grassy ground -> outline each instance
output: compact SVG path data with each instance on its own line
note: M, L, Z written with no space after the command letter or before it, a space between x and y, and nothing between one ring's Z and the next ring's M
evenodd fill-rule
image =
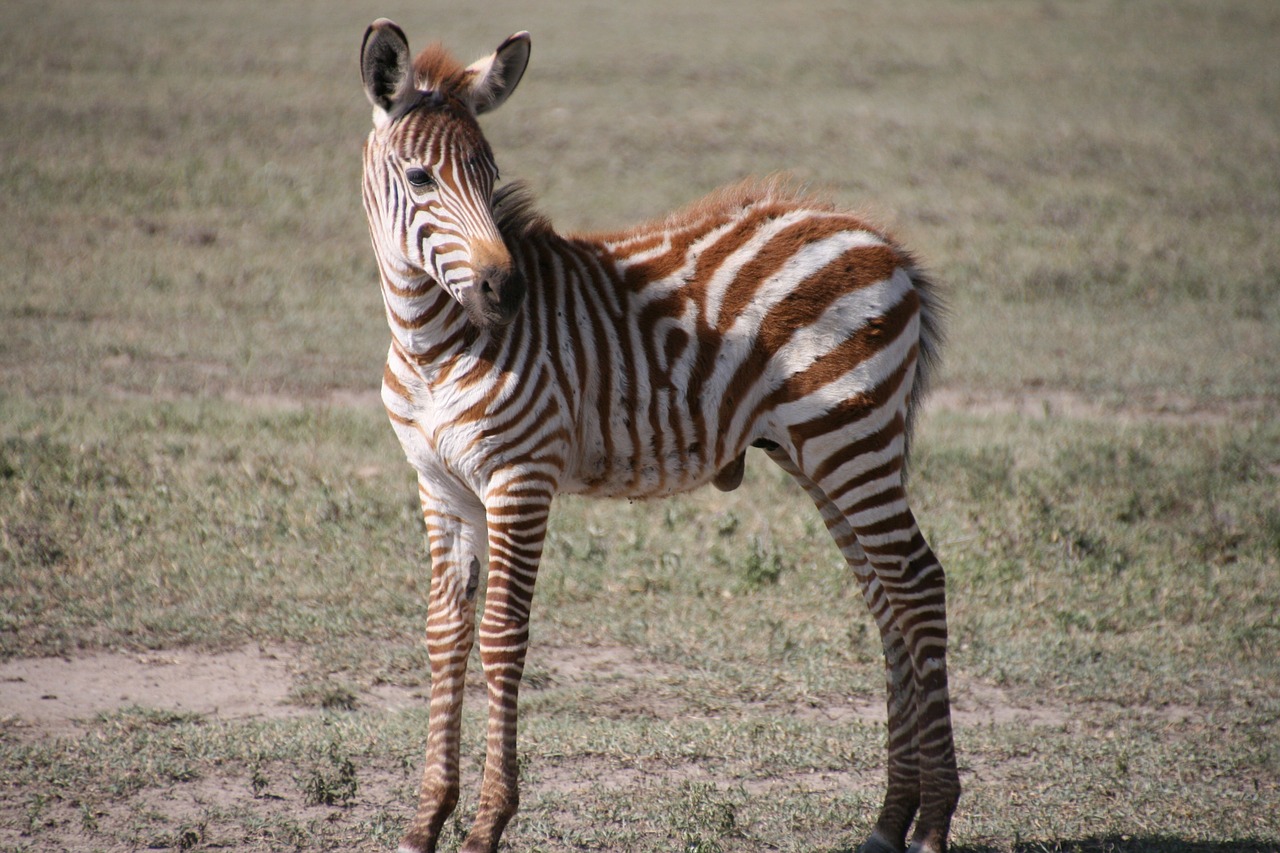
M439 36L470 59L518 28L534 31L534 61L518 95L486 124L504 174L528 179L564 228L611 226L660 212L726 180L785 169L888 221L946 283L953 311L941 406L922 423L911 488L916 509L949 572L963 798L953 841L969 851L1280 850L1280 210L1280 13L1270 3L926 3L701 5L662 3L437 9L416 4L15 3L0 10L0 658L259 647L288 658L294 715L241 718L147 706L114 707L64 729L17 717L0 718L0 849L391 849L410 811L425 728L425 700L388 710L373 699L387 689L411 700L425 688L425 569L413 481L374 398L386 337L358 195L359 146L369 122L354 60L362 27L379 14L397 18L417 45ZM878 642L814 511L761 457L740 491L634 505L563 500L550 532L522 710L523 808L506 839L511 850L849 850L870 828L882 785ZM480 702L468 703L468 790L450 836L462 836L480 764Z

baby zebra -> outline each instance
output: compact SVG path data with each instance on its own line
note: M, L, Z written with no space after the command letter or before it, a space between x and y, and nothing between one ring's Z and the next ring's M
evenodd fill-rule
M417 479L432 561L427 627L431 682L426 765L417 812L400 849L432 852L459 795L459 730L466 664L476 635L488 688L487 750L478 813L462 850L493 851L517 806L517 696L528 643L530 606L553 497L560 493L622 497L664 496L712 483L727 491L740 485L747 448L758 448L796 479L817 506L882 632L888 687L888 782L884 805L863 851L902 852L914 820L911 850L941 853L959 794L947 689L944 574L908 507L904 484L908 435L940 339L938 296L912 257L882 232L844 211L773 181L744 183L718 192L660 221L612 234L564 237L536 213L520 185L494 190L499 171L476 117L504 104L522 77L531 50L528 33L515 33L491 55L465 67L437 46L413 57L402 29L381 18L365 34L360 60L364 89L373 106L373 128L364 147L363 195L391 337L381 392L385 407ZM482 570L488 582L476 630L476 599Z

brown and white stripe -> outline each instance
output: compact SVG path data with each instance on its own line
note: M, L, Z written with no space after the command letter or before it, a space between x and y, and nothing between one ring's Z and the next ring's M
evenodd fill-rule
M937 295L912 257L885 234L857 217L776 181L748 182L714 194L660 221L608 235L562 236L533 211L519 184L494 191L498 171L475 117L501 104L520 80L530 51L527 33L513 35L492 55L464 68L435 46L411 62L407 41L396 25L381 19L367 31L360 60L366 92L374 106L374 127L364 148L364 198L392 339L384 373L383 400L410 464L416 469L433 568L427 632L432 674L427 761L418 811L401 849L431 852L458 797L460 711L467 658L477 638L489 689L488 743L479 811L463 851L493 851L517 804L516 701L528 640L529 611L552 499L561 492L633 498L673 494L711 483L724 490L738 487L748 447L760 448L806 489L851 568L883 636L889 699L888 790L865 851L902 851L913 821L912 850L942 851L959 791L948 706L944 575L909 509L903 483L911 421L939 344ZM476 591L484 571L488 587L476 629Z

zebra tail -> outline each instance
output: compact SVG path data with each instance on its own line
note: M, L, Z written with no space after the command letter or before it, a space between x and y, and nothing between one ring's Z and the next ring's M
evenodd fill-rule
M906 412L904 435L904 479L907 471L916 418L931 387L932 381L941 363L941 352L945 337L945 325L948 309L938 287L914 262L908 269L920 301L920 328L915 376Z

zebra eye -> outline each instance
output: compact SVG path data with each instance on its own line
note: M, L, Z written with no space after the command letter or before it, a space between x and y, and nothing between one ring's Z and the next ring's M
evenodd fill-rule
M414 167L407 170L405 174L407 179L412 186L417 189L426 189L435 186L435 181L426 169L419 167Z

